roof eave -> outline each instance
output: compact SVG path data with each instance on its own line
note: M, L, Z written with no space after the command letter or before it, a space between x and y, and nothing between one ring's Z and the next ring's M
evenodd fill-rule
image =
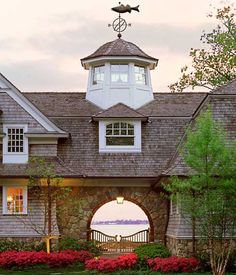
M86 69L90 69L88 68L92 65L96 65L96 63L98 63L102 61L104 62L107 61L137 61L143 63L148 66L151 70L156 68L157 65L159 60L154 58L149 58L137 56L97 56L99 57L85 58L81 59L81 65Z
M105 117L100 117L92 116L91 119L96 122L102 120L118 120L122 119L127 120L135 120L139 121L146 122L148 121L148 117L125 117L117 116L109 117L103 116Z
M25 136L29 138L36 138L34 137L39 138L68 138L69 136L69 134L67 133L58 133L54 132L56 133L25 133Z

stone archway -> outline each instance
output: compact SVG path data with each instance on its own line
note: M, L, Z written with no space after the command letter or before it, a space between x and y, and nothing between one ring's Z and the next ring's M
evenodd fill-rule
M168 201L161 196L161 194L154 191L147 187L122 187L122 189L118 187L103 186L99 187L73 187L72 196L70 202L63 203L63 208L67 210L63 212L58 211L58 225L61 236L68 236L78 238L81 240L87 240L89 235L91 221L93 216L97 210L99 208L106 203L113 200L118 196L122 195L125 199L138 205L145 213L149 219L150 227L150 240L152 241L165 242L165 237L168 220ZM70 206L74 201L80 202L80 204L76 211L72 211Z

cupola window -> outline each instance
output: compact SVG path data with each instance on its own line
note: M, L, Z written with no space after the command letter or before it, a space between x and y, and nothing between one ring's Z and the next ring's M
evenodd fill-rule
M113 123L110 123L106 125L106 146L133 146L134 144L134 125L124 122L117 122Z
M136 84L145 85L147 84L146 77L146 71L144 67L135 65L134 71L135 75L135 80Z
M129 69L128 65L111 65L111 82L114 83L127 83L128 81L128 75Z
M96 66L98 67L94 67L93 74L93 85L100 84L104 82L104 76L105 66Z

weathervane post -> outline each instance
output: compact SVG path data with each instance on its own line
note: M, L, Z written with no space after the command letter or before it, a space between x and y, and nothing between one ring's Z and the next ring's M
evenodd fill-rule
M128 27L126 26L131 26L131 24L127 24L126 20L121 17L121 13L127 13L127 12L131 13L132 10L139 12L139 5L135 7L131 7L130 5L124 5L119 2L119 6L115 7L112 8L112 10L118 13L119 13L119 17L114 20L113 23L108 25L109 27L112 26L114 31L118 32L118 38L121 38L121 32L122 32Z

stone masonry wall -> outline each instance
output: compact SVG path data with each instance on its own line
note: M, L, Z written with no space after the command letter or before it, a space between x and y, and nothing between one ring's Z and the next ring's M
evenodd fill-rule
M150 224L150 235L151 241L164 242L165 240L165 235L168 219L168 202L157 193L148 188L136 187L126 187L122 188L116 187L74 187L71 198L65 202L58 206L58 225L61 236L67 236L79 238L80 240L84 240L88 239L91 220L97 210L106 203L116 199L117 196L122 195L127 200L135 203L142 208L148 217Z

